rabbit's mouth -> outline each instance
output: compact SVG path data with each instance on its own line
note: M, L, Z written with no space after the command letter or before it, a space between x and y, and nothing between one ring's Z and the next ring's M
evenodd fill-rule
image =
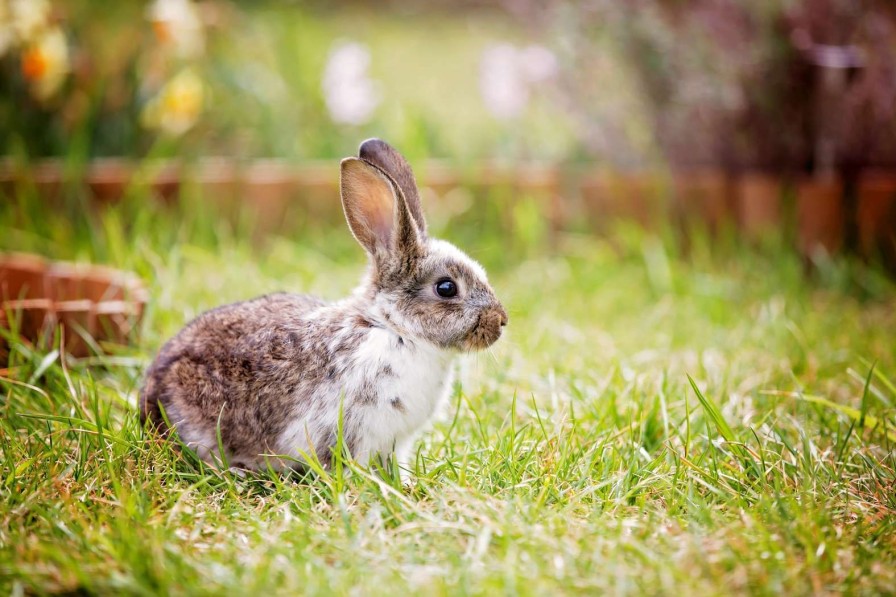
M475 325L462 343L462 348L467 351L473 351L482 350L494 344L500 337L504 327L508 321L507 315L503 308L499 307L481 313Z

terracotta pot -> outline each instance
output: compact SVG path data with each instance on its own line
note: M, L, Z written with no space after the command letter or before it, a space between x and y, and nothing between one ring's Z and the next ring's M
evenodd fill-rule
M105 158L90 162L85 177L85 181L95 199L102 203L113 203L121 200L134 174L134 166L126 160L114 158Z
M527 164L517 169L517 173L513 177L518 196L532 196L538 198L543 208L543 212L548 221L549 229L552 234L562 229L566 224L569 218L569 210L567 204L563 199L562 178L560 170L556 167L548 164Z
M674 199L673 210L678 220L683 222L698 221L704 222L711 232L717 232L725 221L731 218L733 214L732 198L733 190L726 174L720 171L705 171L701 172L677 173L673 176L674 191Z
M783 186L780 178L760 173L747 173L741 175L737 182L737 214L738 222L745 234L751 238L758 238L765 235L774 230L780 230L782 226L781 211L781 203Z
M153 172L151 176L150 186L154 195L165 203L171 204L178 198L180 191L182 176L182 170L179 164L165 161L152 168Z
M95 336L116 344L123 345L127 344L134 335L138 329L138 325L144 314L146 300L130 300L120 301L105 301L94 303L95 323Z
M52 159L50 160L44 160L36 164L32 172L32 181L36 191L42 199L53 201L59 198L63 187L64 172L63 163L59 160Z
M415 171L416 178L426 213L440 219L444 222L469 210L476 202L475 198L478 194L487 192L485 188L476 189L475 181L479 179L478 173L472 172L465 172L462 168L442 160L431 159L424 162ZM503 223L508 224L505 218Z
M863 177L859 182L857 220L860 249L865 256L873 256L878 253L890 261L892 265L896 265L896 173L873 173Z
M47 261L33 255L13 254L0 254L0 309L4 313L0 322L7 330L15 326L20 336L33 343L48 347L58 325L62 329L65 351L74 356L85 356L91 353L91 345L123 344L131 339L142 316L147 298L146 292L139 280L131 274L104 267ZM95 341L85 341L85 335Z
M17 166L10 158L0 162L0 187L7 194L18 192L22 188L32 187L43 200L54 200L60 196L64 179L64 167L61 161L53 159L46 159L23 166ZM101 203L118 201L123 197L137 170L134 164L128 160L116 158L104 158L89 162L84 177L84 182L95 199ZM170 202L178 195L181 177L178 164L163 162L164 163L143 165L152 172L148 184L158 198Z
M431 189L434 193L440 197L444 196L458 187L462 185L462 178L457 168L441 160L428 160L423 165L416 173L418 182L424 186Z
M340 173L338 164L331 162L309 162L293 167L296 182L295 199L308 221L324 223L338 223L342 217L342 211L339 187Z
M548 232L552 235L567 217L565 206L560 204L561 188L561 179L559 171L555 166L547 164L527 163L518 165L494 162L482 164L480 168L465 172L442 163L429 162L425 167L426 185L420 190L435 196L437 201L449 201L464 197L486 197L500 205L495 207L502 227L511 234L517 225L515 207L522 202L534 202L547 225ZM444 205L436 207L434 211L446 214L459 213L469 208L463 199L459 205Z
M96 303L89 300L71 300L67 301L54 301L52 305L52 313L48 314L49 320L53 325L46 331L51 335L54 331L52 327L59 326L63 335L60 341L64 343L65 352L74 356L86 356L90 354L89 344L85 336L96 339L110 340L110 338L100 333L96 326Z
M820 249L830 254L840 249L843 242L845 219L842 182L838 180L803 180L797 186L797 208L798 248L803 255L810 256Z
M240 195L240 199L255 215L256 233L260 234L281 229L284 223L290 201L297 194L298 181L295 171L285 163L277 160L259 160L249 165L243 174Z
M13 195L20 192L24 189L33 189L38 196L46 200L54 200L59 198L63 185L63 166L61 161L57 159L46 159L31 163L22 165L9 158L5 158L0 163L0 190L7 195Z
M665 215L665 198L667 186L662 176L655 173L645 173L627 174L599 172L587 175L581 181L580 190L586 213L592 225L598 229L605 229L610 221L617 220L627 220L636 222L646 228L653 228Z
M213 206L221 212L234 219L239 211L241 186L240 179L240 167L238 163L226 158L208 158L200 161L193 175L193 179L197 186L201 200Z
M47 270L46 261L37 256L25 254L0 254L0 301L10 301L14 300L42 298L46 297L45 275Z
M44 298L35 298L31 299L20 299L0 302L3 312L2 324L6 330L16 330L19 336L33 343L46 345L50 339L57 322L52 300ZM0 356L5 364L8 349L4 339L0 337Z

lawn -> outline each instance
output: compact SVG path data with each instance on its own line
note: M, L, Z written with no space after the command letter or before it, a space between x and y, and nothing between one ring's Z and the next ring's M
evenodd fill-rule
M268 474L239 478L202 467L167 444L147 440L134 407L142 371L163 341L204 308L278 289L309 291L334 299L350 290L364 262L343 226L301 230L258 241L189 203L174 211L134 199L102 212L84 211L76 202L56 211L26 197L0 207L0 248L38 251L51 256L94 260L137 270L150 286L151 299L140 344L124 353L74 362L17 343L0 381L0 588L8 593L241 594L333 593L520 594L588 593L651 594L879 594L896 592L896 424L896 286L860 263L821 260L810 277L797 257L773 242L752 247L695 236L685 256L669 238L621 228L605 239L569 232L546 242L541 234L512 234L487 220L473 235L461 220L433 223L484 263L511 316L507 335L487 353L464 357L446 412L423 437L409 484L339 459L330 473L294 479Z

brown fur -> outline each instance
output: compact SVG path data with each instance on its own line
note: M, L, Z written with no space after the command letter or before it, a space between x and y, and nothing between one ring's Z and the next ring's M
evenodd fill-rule
M187 444L219 435L233 465L257 468L265 455L277 454L277 440L294 420L322 421L309 429L309 444L324 465L330 462L330 450L336 440L336 427L327 423L344 399L344 435L350 451L364 438L364 409L388 407L390 412L407 413L407 401L416 397L377 394L380 381L397 375L387 363L361 378L357 370L357 349L371 333L390 332L392 349L398 353L423 343L449 350L480 350L497 340L508 317L484 278L437 241L428 240L416 185L406 161L383 141L371 140L361 145L361 158L348 158L342 161L342 199L350 229L371 257L371 268L354 297L332 304L303 295L274 294L214 309L199 316L164 346L148 370L139 401L143 420L167 434L166 418ZM438 279L451 276L462 290L455 299L440 298L432 291ZM347 379L352 379L351 396L345 396Z

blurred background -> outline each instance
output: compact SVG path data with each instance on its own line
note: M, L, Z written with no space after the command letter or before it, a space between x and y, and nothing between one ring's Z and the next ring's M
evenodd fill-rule
M715 232L729 224L750 238L782 233L806 256L843 251L892 262L896 206L896 7L883 0L804 0L757 2L743 0L534 2L451 2L323 3L166 0L108 3L86 1L4 0L0 3L0 137L3 159L0 175L7 198L28 188L46 201L81 193L88 203L115 201L141 188L155 198L177 200L190 185L220 208L252 211L259 234L337 215L335 159L353 153L363 137L384 137L411 157L440 223L469 209L485 190L515 199L511 220L543 221L547 232L579 227L600 231L623 219L648 227L695 224Z

